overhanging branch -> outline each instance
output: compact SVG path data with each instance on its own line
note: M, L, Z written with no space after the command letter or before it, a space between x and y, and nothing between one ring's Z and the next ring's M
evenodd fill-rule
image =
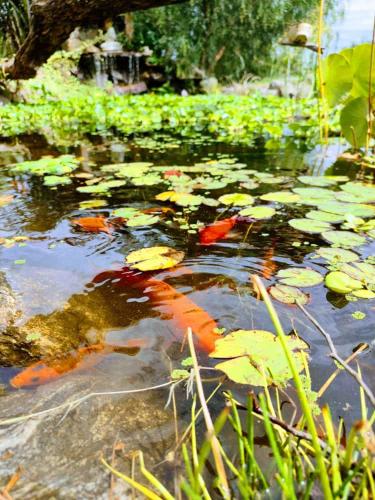
M89 24L98 24L107 18L111 18L122 13L148 9L174 3L180 3L185 0L34 0L31 9L31 27L27 37L12 61L5 69L7 77L13 79L26 79L35 76L37 68L41 65L58 49L76 27Z

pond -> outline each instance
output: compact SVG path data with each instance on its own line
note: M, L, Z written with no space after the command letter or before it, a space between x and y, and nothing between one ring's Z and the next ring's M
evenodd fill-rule
M172 368L181 368L181 361L189 355L185 338L186 315L192 320L200 363L213 368L218 361L209 357L210 339L203 322L211 320L217 334L242 329L274 330L266 309L254 290L250 275L259 275L273 295L280 298L281 284L290 284L280 271L292 268L312 270L316 283L309 281L299 288L307 302L304 307L328 331L342 357L347 358L359 344L370 344L357 358L365 380L374 382L374 300L344 293L326 287L323 277L342 268L340 260L318 250L336 242L337 255L372 266L374 253L374 225L365 222L374 219L372 191L352 182L364 179L357 168L345 161L332 162L339 152L337 145L328 151L317 150L305 154L293 147L275 151L212 142L207 145L166 136L125 142L118 138L90 137L79 147L59 149L50 146L42 136L34 135L3 143L0 152L0 248L1 336L0 341L1 419L40 411L95 392L139 389L167 382ZM16 498L107 498L108 491L122 496L128 488L118 482L112 486L99 459L101 455L112 457L119 448L129 457L133 450L143 449L148 463L169 477L170 468L164 458L174 445L174 423L172 406L165 408L169 388L139 393L99 396L54 414L41 414L14 427L0 427L0 475L7 478L21 465L21 479L11 494ZM286 332L296 331L309 347L309 367L314 391L318 391L335 368L324 338L300 307L273 300ZM174 267L146 274L141 282L125 262L132 251L162 245L184 253L183 261ZM329 403L334 414L351 422L360 417L358 386L346 373L341 373L320 399ZM189 403L181 387L176 392L181 424L189 420ZM68 154L54 163L34 166L21 162ZM369 272L365 284L358 288L370 297L374 282ZM227 381L227 386L240 395L247 387ZM129 470L130 461L117 458L116 466ZM224 227L217 224L204 234L204 228L219 220L227 221ZM251 210L260 205L273 209L267 214Z

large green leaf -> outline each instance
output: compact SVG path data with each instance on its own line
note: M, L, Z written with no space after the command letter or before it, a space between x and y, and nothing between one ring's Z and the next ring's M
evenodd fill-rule
M340 123L344 137L353 147L359 148L366 145L368 126L368 98L364 97L357 97L347 103L341 112L340 119Z
M300 218L298 219L293 219L289 220L288 224L295 229L304 232L312 234L318 234L328 230L333 227L328 223L323 221L314 220L306 218Z
M322 62L323 82L325 86L326 96L329 106L333 107L339 102L341 98L351 90L353 81L353 73L349 62L342 54L332 54L325 58Z
M284 385L292 376L286 357L278 337L270 332L262 330L238 330L216 341L215 349L209 356L215 358L233 359L219 363L216 368L223 371L230 379L238 383L260 386L266 386L274 383ZM304 367L304 359L308 345L299 338L290 336L285 339L294 359L298 371L302 371Z

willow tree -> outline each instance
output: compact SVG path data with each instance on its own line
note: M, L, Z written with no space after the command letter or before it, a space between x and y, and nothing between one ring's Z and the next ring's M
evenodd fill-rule
M179 76L185 77L197 74L209 76L214 75L221 79L239 79L246 73L263 75L269 70L271 45L283 34L288 24L302 20L315 19L318 0L192 0L188 3L146 11L134 14L134 41L135 46L146 45L154 49L157 56L176 68Z

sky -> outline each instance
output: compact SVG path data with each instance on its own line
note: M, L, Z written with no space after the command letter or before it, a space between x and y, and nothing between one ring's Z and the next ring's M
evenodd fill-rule
M375 12L375 0L336 0L339 8L343 8L344 12L344 16L336 21L331 28L332 32L332 39L328 46L329 52L335 51L365 42L371 42Z

